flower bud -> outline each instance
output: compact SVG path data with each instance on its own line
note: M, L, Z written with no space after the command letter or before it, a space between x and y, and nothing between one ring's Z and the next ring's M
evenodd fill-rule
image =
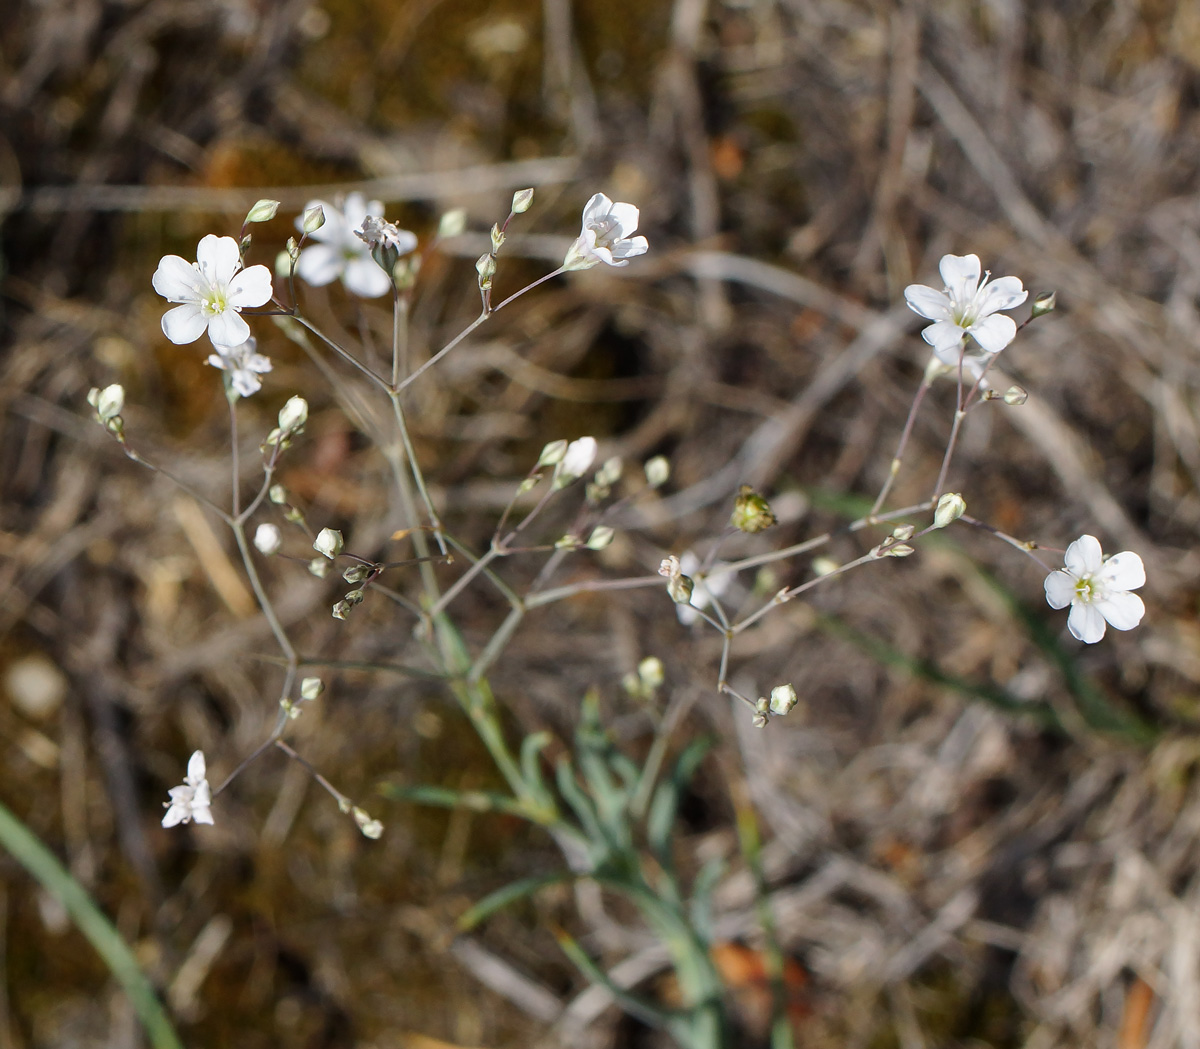
M691 577L679 573L668 579L667 586L668 593L674 603L682 605L690 605L695 583Z
M306 677L301 681L300 692L301 698L308 701L315 700L324 690L324 685L322 681L319 677Z
M87 398L90 405L95 409L97 417L102 423L106 424L120 415L124 405L125 392L121 384L112 384L102 389L94 388L90 390Z
M373 840L379 839L383 831L383 825L379 820L371 819L368 813L356 806L353 810L353 817L358 827L364 836Z
M1023 388L1017 385L1014 385L1004 392L1003 398L1006 404L1012 406L1019 406L1025 404L1028 399L1028 392Z
M896 543L887 547L882 550L882 555L900 558L911 556L915 551L911 545L903 543Z
M371 566L359 564L355 564L347 568L343 573L342 577L344 581L352 585L360 582L366 578L370 574L372 570Z
M653 490L662 487L670 477L670 463L666 457L660 455L652 458L646 462L644 467L647 483Z
M751 721L754 728L764 729L768 723L768 719L767 715L760 713L756 713Z
M496 262L494 257L490 254L484 254L479 257L476 264L476 268L478 276L478 284L481 289L486 289L490 287L492 279L496 270Z
M265 222L274 219L281 205L279 201L264 198L256 202L247 213L245 221L246 224Z
M306 235L310 235L322 227L325 223L325 217L323 208L320 204L316 204L304 211L302 222L302 230Z
M279 413L278 420L279 429L285 434L302 432L308 417L308 405L306 400L299 396L293 396L285 404Z
M572 550L576 549L581 545L581 541L579 537L572 533L568 533L557 540L554 545L556 549L565 550Z
M456 208L443 214L440 219L437 234L438 238L449 238L461 235L466 227L467 214L464 208Z
M326 578L329 568L329 562L323 558L319 557L311 560L308 565L308 569L311 574L318 578Z
M776 518L768 502L748 485L742 485L735 501L735 507L731 517L731 525L740 531L750 534L758 533L776 524Z
M276 554L281 547L282 539L279 528L275 524L265 523L259 525L256 530L253 542L258 551L264 555L269 556Z
M640 661L638 665L637 675L643 688L648 692L660 688L666 678L663 663L658 657L649 656Z
M1034 299L1031 310L1031 318L1036 318L1055 310L1056 306L1056 292L1042 293Z
M964 514L966 509L965 501L959 493L945 493L939 498L934 515L934 528L944 528Z
M599 525L592 532L586 544L588 548L594 551L602 550L611 544L615 535L615 530L611 527L603 525Z
M521 214L529 210L534 198L534 188L527 188L515 192L512 199L511 211L516 214Z
M904 524L895 528L892 533L892 537L898 541L905 541L911 538L915 531L915 527L910 524Z
M321 530L313 544L313 549L327 558L331 560L341 553L345 544L340 531L326 527Z
M827 576L836 572L840 567L837 561L828 557L816 557L811 563L811 567L815 575L819 577Z
M553 489L558 490L564 488L583 475L590 469L597 451L597 442L593 437L585 436L569 443L561 461L557 464L553 480Z
M545 445L535 467L554 466L561 462L567 450L568 442L564 439L559 439Z
M596 485L606 489L617 483L621 477L623 466L622 460L618 457L607 459L596 473L594 479Z
M490 232L491 253L494 255L499 252L506 239L506 235L500 228L498 224L494 224Z
M274 484L269 488L268 495L269 501L276 505L282 505L288 503L289 499L289 495L285 487L281 484Z
M292 268L296 257L287 250L281 250L276 256L274 266L275 276L286 279L292 272ZM289 245L294 242L294 238L289 238Z
M771 713L782 716L787 714L796 706L798 699L796 692L792 684L788 683L773 688L770 695L770 709Z

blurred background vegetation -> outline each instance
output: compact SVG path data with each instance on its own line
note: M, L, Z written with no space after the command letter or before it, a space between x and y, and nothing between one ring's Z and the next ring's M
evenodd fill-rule
M167 344L149 279L160 256L235 230L258 196L284 200L279 219L257 230L251 260L269 263L307 199L361 188L424 240L446 208L464 206L477 232L504 216L511 191L534 184L538 197L507 246L496 285L513 290L556 264L593 191L639 204L652 252L625 270L555 280L498 317L421 385L411 425L437 501L456 534L479 545L544 441L595 433L605 455L672 458L671 494L650 504L602 557L578 562L575 578L638 574L723 528L738 483L755 483L786 512L771 545L792 543L858 512L880 487L927 356L901 289L934 277L943 252L968 253L1060 301L1004 354L1002 371L1032 392L1028 405L973 415L952 483L978 518L1057 547L1086 531L1147 561L1144 626L1083 650L1042 601L1041 575L1009 548L962 529L778 611L737 649L731 681L753 696L791 679L803 705L764 733L713 691L720 640L680 624L659 591L587 596L529 616L491 676L514 738L545 729L567 745L589 688L622 749L644 756L660 718L672 725L672 753L705 734L719 740L683 801L676 855L685 872L724 857L714 916L739 1046L765 1045L770 1011L754 872L743 861L735 821L754 806L765 838L762 875L787 963L788 1014L798 1046L886 1049L1200 1046L1198 485L1200 361L1200 8L1190 0L947 0L10 0L0 11L0 800L54 851L131 944L189 1047L641 1046L662 1044L585 983L554 942L561 925L622 982L669 1004L677 993L635 913L600 893L551 888L456 939L455 919L498 886L560 867L552 842L509 816L422 809L380 797L381 783L491 789L497 776L446 689L419 676L340 669L290 737L304 754L387 826L371 843L281 754L261 759L217 802L215 827L163 832L160 805L198 747L217 782L270 731L278 676L270 637L214 520L125 459L87 415L88 387L123 382L131 435L214 499L228 495L225 407L203 350ZM52 896L0 855L0 1048L140 1045L131 1005ZM263 394L246 404L244 434L264 433L287 395L304 392L314 414L282 477L314 522L381 550L387 507L383 466L301 350L260 322L260 346L276 363ZM369 601L346 626L329 619L333 588L284 563L269 566L284 615L312 659L407 664L409 626ZM425 267L413 316L414 346L434 350L478 310L472 262L486 240L466 237ZM328 289L306 293L307 311L339 339L387 351L391 310ZM948 385L921 416L894 505L928 497L954 407ZM468 644L486 641L505 607L482 587L458 606ZM667 666L655 710L625 694L620 680L650 654Z

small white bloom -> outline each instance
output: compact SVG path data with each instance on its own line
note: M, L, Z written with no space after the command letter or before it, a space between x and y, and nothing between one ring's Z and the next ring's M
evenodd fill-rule
M968 335L988 354L1000 353L1013 339L1017 331L1015 321L998 312L1010 309L1025 301L1027 293L1018 277L1008 276L989 282L988 275L982 274L980 260L976 255L958 256L948 254L942 258L939 268L945 286L943 291L917 284L906 287L905 297L910 309L935 323L923 329L922 336L933 348L934 355L943 363L956 368L963 353L963 339ZM982 368L981 360L968 354L963 363L976 379Z
M101 422L106 423L119 416L123 409L125 394L123 387L119 384L112 384L102 389L92 388L89 392L87 400L95 409L97 417Z
M419 242L416 235L410 231L400 228L376 215L369 214L362 220L361 227L354 231L354 235L370 249L378 248L394 251L398 257L413 252Z
M167 810L162 821L162 826L167 828L192 821L211 825L214 821L210 810L211 792L206 776L206 765L203 752L198 750L192 754L188 764L187 774L182 785L170 789L168 793L171 800L166 806Z
M348 291L363 297L378 297L392 290L392 279L372 258L369 246L355 234L368 216L383 217L383 204L378 201L366 201L362 194L357 192L348 194L341 209L323 201L310 201L305 211L317 206L323 207L325 223L309 235L310 242L300 253L296 271L303 280L314 286L323 286L340 277ZM303 229L303 222L298 218L297 227Z
M707 573L700 572L701 562L698 556L691 551L687 551L681 556L679 564L682 575L690 577L693 582L690 603L676 603L676 610L679 621L688 626L700 618L698 610L706 608L727 589L733 577L733 573L723 573L710 578L713 571L724 566L723 562L717 561L709 568Z
M581 234L569 249L562 265L565 270L589 269L601 262L617 268L627 265L630 258L644 254L649 249L645 236L631 236L637 228L640 215L638 208L628 203L615 203L602 193L597 193L586 204L583 212Z
M260 389L262 384L258 376L273 370L270 359L256 352L257 343L255 338L250 337L238 346L230 346L214 345L217 352L209 356L206 363L216 368L230 373L230 383L235 392L242 397L249 397Z
M282 540L280 530L275 524L263 523L257 527L253 541L256 548L263 554L267 556L274 555L280 549Z
M1128 550L1104 559L1100 543L1092 535L1083 535L1067 548L1064 559L1065 567L1048 575L1044 583L1046 598L1052 608L1060 609L1069 605L1068 628L1075 638L1089 644L1099 642L1106 632L1106 622L1119 630L1129 630L1138 625L1145 612L1144 604L1138 596L1129 592L1143 586L1146 578L1143 562L1138 554Z
M344 542L340 531L329 528L322 528L313 544L313 549L332 560L342 552Z
M194 342L207 330L212 342L218 346L239 346L250 337L250 328L240 314L240 309L264 305L272 295L271 273L266 266L256 265L243 269L237 241L230 237L219 237L209 234L198 243L196 263L190 263L175 254L162 257L152 279L154 290L169 301L180 304L162 316L162 330L169 340L180 345Z
M585 436L569 443L562 458L556 466L552 485L558 489L562 489L589 471L597 453L597 442L593 437Z

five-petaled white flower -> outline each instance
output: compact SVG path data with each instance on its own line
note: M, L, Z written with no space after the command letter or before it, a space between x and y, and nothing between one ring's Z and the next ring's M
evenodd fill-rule
M1146 578L1143 562L1138 554L1128 550L1104 559L1100 542L1094 537L1086 534L1070 544L1065 553L1065 568L1049 574L1044 584L1047 601L1055 610L1071 605L1067 626L1075 638L1089 644L1099 642L1106 632L1106 622L1119 630L1129 630L1138 625L1145 612L1144 604L1138 596L1129 592L1143 586Z
M191 755L183 784L169 789L170 800L161 824L167 828L192 821L211 825L214 821L210 810L211 792L206 776L206 765L203 752L198 750Z
M391 276L380 267L372 257L369 245L356 235L368 216L383 217L383 204L376 200L366 201L362 193L354 192L347 195L341 208L319 200L309 201L304 211L318 205L324 209L325 223L308 237L313 243L301 250L295 271L305 281L314 286L323 286L340 277L349 291L362 297L379 297L393 288ZM303 229L302 217L297 217L297 227Z
M206 363L230 374L230 384L235 392L242 397L249 397L260 389L262 384L258 376L273 370L270 359L256 352L257 340L251 337L238 346L223 346L214 344L217 352L209 356Z
M630 203L615 203L602 193L596 193L586 204L583 212L581 234L571 245L564 260L563 270L575 270L591 268L601 262L617 267L627 266L630 258L644 254L649 249L645 236L631 236L637 228L639 220L639 209Z
M161 260L151 280L155 291L169 301L179 304L162 317L162 330L173 343L182 345L196 341L207 330L212 342L218 346L239 346L250 337L250 328L240 314L242 308L262 306L272 297L271 272L262 264L243 269L237 241L230 237L218 237L209 233L198 243L196 264L175 255L166 255Z
M959 256L948 254L941 259L939 270L945 286L943 291L917 284L906 286L905 297L910 308L919 315L936 322L922 330L923 339L933 347L934 355L945 364L957 368L961 357L974 375L982 370L978 359L964 354L963 338L969 334L982 350L989 354L999 353L1014 339L1017 329L1014 320L997 312L1010 309L1025 301L1027 293L1018 277L1008 276L989 282L989 275L981 273L980 259L975 255Z
M706 572L700 572L701 562L698 556L690 550L682 553L679 564L681 573L694 581L689 603L677 603L675 607L679 621L687 626L699 619L699 610L706 608L726 590L733 578L733 573L712 574L714 570L724 567L724 562L715 561Z

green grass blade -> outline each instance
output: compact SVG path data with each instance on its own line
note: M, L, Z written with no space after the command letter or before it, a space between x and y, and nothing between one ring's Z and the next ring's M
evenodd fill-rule
M52 852L19 820L4 805L0 803L0 843L44 888L60 902L76 926L95 948L130 999L152 1045L157 1049L182 1049L182 1044L149 981L118 931L96 905L83 887L62 865Z

